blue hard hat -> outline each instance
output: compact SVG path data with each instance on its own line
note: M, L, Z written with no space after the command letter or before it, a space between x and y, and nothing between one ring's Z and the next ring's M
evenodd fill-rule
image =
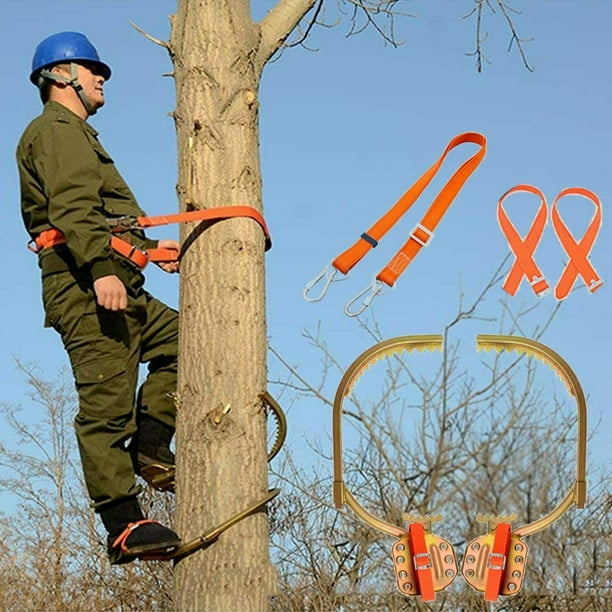
M32 70L30 77L31 82L37 85L37 78L41 69L51 67L56 64L63 63L84 61L96 64L105 80L109 80L111 75L111 68L101 61L97 51L84 34L76 32L60 32L46 38L37 45L32 62Z

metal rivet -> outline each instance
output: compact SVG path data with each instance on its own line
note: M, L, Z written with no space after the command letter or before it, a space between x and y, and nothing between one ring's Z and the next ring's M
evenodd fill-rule
M521 544L516 544L514 548L515 548L515 550L519 552L523 550L523 545Z
M465 572L468 577L473 577L474 575L474 571L470 569Z
M467 556L466 561L469 563L474 563L475 559L476 558L472 555L468 555L470 556Z
M522 556L519 556L515 557L515 562L517 563L521 563L523 562L523 558Z
M399 573L399 577L403 579L407 577L407 573L406 571L402 571Z
M402 544L398 544L397 546L397 550L400 551L401 551L405 550L405 546Z
M397 563L401 564L404 563L405 559L403 556L398 556L397 559Z
M445 557L445 562L448 563L452 563L453 559L453 557L449 555Z
M447 550L448 546L446 543L441 543L440 545L440 549L444 551Z
M516 589L516 585L513 583L509 583L507 587L509 591L514 591Z
M474 550L479 550L480 546L479 543L475 542L470 547Z
M446 576L449 577L453 576L455 572L453 570L449 569L447 569L445 573Z
M412 588L412 584L410 583L406 583L403 585L403 589L407 591L411 590Z
M520 571L516 570L512 572L512 577L516 579L520 578L521 575Z

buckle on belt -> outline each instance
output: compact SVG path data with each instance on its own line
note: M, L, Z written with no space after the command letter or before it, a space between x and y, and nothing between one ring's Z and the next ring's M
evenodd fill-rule
M413 556L413 560L414 566L416 570L424 570L432 568L432 563L431 554L428 552L424 553L420 553ZM424 561L424 563L421 562Z
M430 230L424 226L420 223L415 226L413 231L410 236L410 239L414 240L423 247L428 246L430 240L433 238L434 232ZM424 241L416 235L417 230L422 231L427 237Z
M499 570L504 570L506 566L507 557L505 554L493 552L489 554L487 565L488 569Z
M125 215L126 216L107 218L106 220L109 226L111 233L120 233L135 229L142 229L142 227L135 216Z

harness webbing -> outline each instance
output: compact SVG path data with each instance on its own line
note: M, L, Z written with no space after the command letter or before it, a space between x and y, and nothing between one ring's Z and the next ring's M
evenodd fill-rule
M225 219L237 217L246 217L255 220L263 230L266 242L265 247L267 251L271 246L271 239L263 216L255 209L249 206L231 206L197 210L174 214L151 217L123 217L107 219L112 234L110 238L110 246L118 253L142 269L151 261L156 262L168 262L177 261L180 257L180 253L176 249L158 248L152 248L145 251L120 238L115 234L135 229L142 229L174 223L181 223L197 221L207 221L206 227ZM63 233L55 228L44 231L30 242L35 246L30 249L37 253L42 249L67 243Z
M546 294L549 289L548 283L534 260L534 254L541 239L547 222L547 208L545 196L538 188L527 184L520 184L511 188L499 199L497 207L497 216L500 227L508 242L509 246L515 257L514 263L502 286L503 290L514 297L523 279L527 279L535 294L539 297ZM533 221L524 239L520 235L510 220L503 206L503 202L511 195L518 192L527 192L537 195L540 199L540 205Z
M580 275L583 279L589 292L593 293L602 286L603 282L588 258L600 230L602 222L602 207L601 202L596 194L585 188L566 188L558 194L551 207L551 220L553 228L563 248L569 257L568 261L554 290L555 297L559 300L565 299ZM575 194L589 200L595 205L595 211L583 236L578 242L566 226L558 210L558 203L561 198Z
M484 596L484 600L493 602L497 601L500 593L506 568L510 543L511 527L510 523L499 523L495 528L495 532L493 544L491 551L488 556L486 571L486 579Z
M304 290L304 298L310 301L318 301L323 297L337 270L345 275L373 248L410 208L436 175L451 150L465 143L471 143L479 146L478 151L459 167L443 187L430 206L405 243L389 262L376 276L372 284L346 305L345 311L347 315L354 316L360 313L382 289L382 282L392 288L402 273L423 247L429 243L437 226L464 184L480 163L486 154L486 138L479 133L469 132L458 135L451 140L439 159L407 190L395 204L350 247L334 259L331 265L333 270L326 268L323 273L307 284ZM322 293L314 298L308 296L309 291L328 273ZM348 308L371 288L372 294L364 299L363 304L358 312L350 312Z
M409 530L410 546L414 567L416 580L418 584L418 591L423 601L435 601L435 592L433 579L431 555L426 543L425 536L424 527L422 523L413 522L409 524Z

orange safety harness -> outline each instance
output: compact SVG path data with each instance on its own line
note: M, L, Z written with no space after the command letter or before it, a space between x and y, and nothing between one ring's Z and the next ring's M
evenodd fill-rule
M560 192L555 199L551 208L551 219L553 228L563 248L569 257L568 261L554 290L555 297L559 300L565 299L579 276L583 278L589 292L593 293L603 285L602 280L588 259L588 257L600 230L602 222L602 206L597 194L583 188L567 188ZM595 205L595 210L590 222L582 238L577 242L562 219L558 210L558 203L561 198L570 195L575 195L583 197L591 201Z
M588 259L602 224L602 205L597 195L587 189L575 187L562 190L556 197L551 207L551 223L561 245L569 257L568 261L554 290L555 297L559 300L565 299L569 294L578 277L582 277L589 292L594 293L604 283ZM542 237L547 221L547 206L544 194L537 188L531 185L519 184L508 190L498 201L497 216L501 229L515 258L513 265L501 288L511 295L515 295L523 279L525 277L536 295L540 297L548 293L549 285L534 259L535 251ZM591 201L595 207L595 212L582 238L578 242L573 236L562 219L558 209L558 200L571 195L581 196ZM523 239L510 220L503 206L506 197L518 192L527 192L539 196L541 204L526 235Z
M503 290L514 297L523 279L525 277L535 293L539 297L548 293L549 287L547 282L535 261L533 256L542 237L547 221L547 209L545 195L536 187L525 184L519 184L508 190L498 201L497 212L498 221L502 230L515 257L514 263L502 286ZM540 199L540 205L532 224L523 240L512 223L503 207L503 203L508 196L518 192L527 192L537 195Z
M158 262L170 262L179 260L179 252L174 249L158 248L143 250L118 237L114 234L136 229L141 229L175 223L202 221L208 222L207 227L219 221L236 217L246 217L255 220L263 230L266 241L266 251L271 247L271 241L267 226L262 215L255 208L248 206L231 206L197 210L180 213L151 217L139 216L141 217L127 216L107 219L112 234L110 240L111 248L143 270L149 261ZM65 237L61 231L53 228L42 232L28 244L28 248L37 253L46 248L66 243Z
M450 151L461 144L468 143L479 145L478 151L459 167L447 182L432 203L419 224L414 229L405 243L392 259L374 278L372 284L345 305L345 313L349 316L358 316L382 290L384 284L392 288L398 278L423 247L428 245L437 226L464 184L480 163L486 154L486 138L479 133L467 132L457 136L450 141L442 155L367 232L363 233L355 244L339 255L316 277L305 286L303 294L306 301L318 301L322 299L331 283L340 279L333 279L338 271L345 275L372 249L375 248L384 236L410 208L435 176ZM315 297L309 297L309 292L326 276L321 293ZM350 307L360 298L369 292L358 311L351 311Z

